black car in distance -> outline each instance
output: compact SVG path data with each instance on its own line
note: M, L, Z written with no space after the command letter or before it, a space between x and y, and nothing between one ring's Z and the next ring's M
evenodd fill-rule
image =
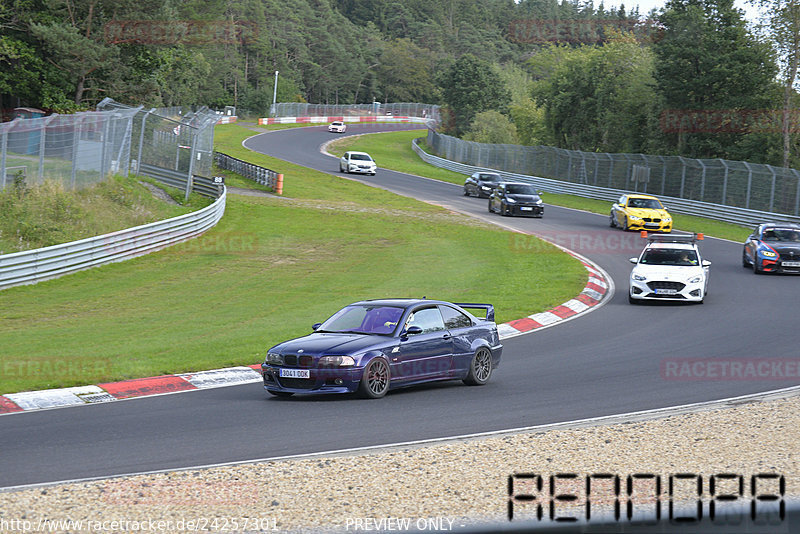
M493 190L502 180L499 174L491 172L475 172L466 179L464 186L464 196L477 196L483 198L488 198Z
M489 212L499 212L501 215L543 217L543 203L541 199L540 194L531 184L521 183L503 182L497 186L490 196L488 204L488 208Z

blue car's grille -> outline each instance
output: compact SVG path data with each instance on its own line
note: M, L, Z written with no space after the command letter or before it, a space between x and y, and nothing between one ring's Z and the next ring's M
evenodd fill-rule
M304 355L300 356L294 355L284 355L284 365L292 367L310 367L313 362L313 357L309 355Z

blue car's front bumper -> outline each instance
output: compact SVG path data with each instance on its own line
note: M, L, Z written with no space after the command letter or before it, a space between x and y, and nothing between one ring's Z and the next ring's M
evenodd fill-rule
M363 367L357 367L320 369L316 368L308 369L310 378L280 378L280 367L263 363L261 372L265 390L295 393L349 393L357 390L363 375Z

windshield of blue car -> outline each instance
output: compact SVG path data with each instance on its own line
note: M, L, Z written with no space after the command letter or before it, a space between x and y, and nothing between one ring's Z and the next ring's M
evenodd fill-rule
M332 316L318 328L317 332L351 333L388 335L394 331L404 312L404 308L389 306L367 305L352 305L344 308Z
M635 198L628 201L628 207L634 208L657 209L663 209L663 208L659 201L655 199L649 199Z
M498 176L500 175L492 174L481 174L480 176L479 174L479 179L484 182L498 182L500 177Z
M651 248L645 252L639 262L639 264L673 266L695 266L699 265L697 253L693 250L681 249L663 249Z
M351 160L368 161L372 161L371 157L369 155L363 154L351 154L350 158Z
M536 191L534 187L530 185L525 185L511 184L507 186L506 191L508 194L525 195L537 195Z
M794 242L800 241L800 231L788 228L771 228L764 231L763 236L763 240L771 241Z

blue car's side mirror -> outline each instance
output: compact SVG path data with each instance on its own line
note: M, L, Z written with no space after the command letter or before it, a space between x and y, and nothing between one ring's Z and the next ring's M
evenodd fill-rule
M423 333L422 327L417 326L411 326L402 331L400 335L401 339L407 339L408 336L413 335L417 335Z
M316 331L321 325L323 323L314 323L316 324L312 325L312 330Z

